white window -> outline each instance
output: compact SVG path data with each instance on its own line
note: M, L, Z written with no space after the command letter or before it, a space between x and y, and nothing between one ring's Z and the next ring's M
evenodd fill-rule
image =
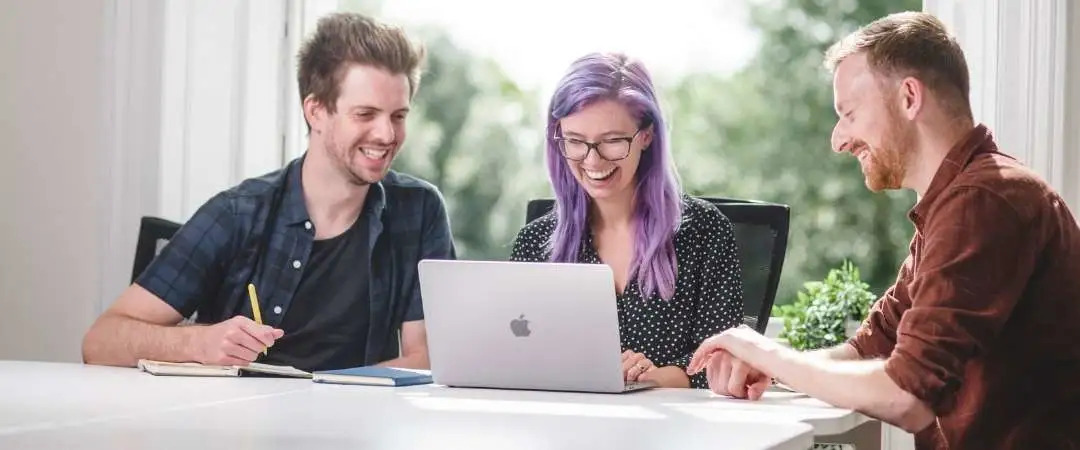
M212 195L241 181L280 168L284 160L285 126L289 100L284 89L288 66L286 35L287 3L240 0L167 0L165 4L162 66L160 190L160 215L173 220L185 220Z
M951 27L963 46L972 75L972 104L976 120L986 123L993 131L1002 150L1018 158L1041 175L1062 194L1074 212L1080 211L1080 4L1067 0L1054 0L1023 2L999 0L973 2L958 0L925 0L925 10L938 16Z
M651 72L658 89L680 81L685 73L729 74L741 68L758 50L758 35L748 24L746 6L739 2L721 5L711 0L672 0L667 8L645 8L619 0L550 0L542 2L514 2L417 0L371 1L304 0L294 4L292 21L302 32L291 36L289 54L295 56L304 38L312 34L318 17L335 10L360 12L403 27L427 46L429 62L409 119L408 137L394 167L437 184L447 198L459 252L464 258L504 259L510 250L506 247L524 222L525 204L530 198L551 197L543 161L543 119L550 94L572 60L594 51L621 51L641 59ZM306 130L296 98L289 129L289 156L296 156L305 150ZM667 98L661 94L661 106L671 113ZM289 91L296 92L296 80L290 79Z

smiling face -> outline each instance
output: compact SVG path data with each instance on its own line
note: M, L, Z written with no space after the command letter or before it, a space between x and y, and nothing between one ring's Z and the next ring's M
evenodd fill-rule
M577 181L593 199L601 200L633 195L637 170L643 153L652 141L652 126L639 129L639 122L622 103L612 100L601 100L590 104L573 113L562 118L559 122L561 133L564 159ZM585 154L584 159L579 158L581 154Z
M875 192L887 189L898 189L902 187L915 142L914 125L902 116L897 92L890 92L882 87L885 82L870 68L865 53L856 53L846 58L837 66L834 76L834 96L836 110L839 118L832 134L832 147L834 151L850 153L858 159L868 188Z
M342 78L334 112L329 112L312 99L305 101L305 113L312 128L313 144L320 139L322 145L313 145L322 148L339 173L354 185L368 185L378 182L385 176L405 137L405 119L410 105L410 86L406 74L397 74L369 65L352 64Z

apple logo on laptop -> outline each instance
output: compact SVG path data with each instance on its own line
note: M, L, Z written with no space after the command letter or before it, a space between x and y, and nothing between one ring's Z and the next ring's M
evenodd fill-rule
M528 327L529 321L524 318L524 314L521 314L518 319L513 319L510 323L510 327L513 334L518 337L525 337L529 336L531 332Z

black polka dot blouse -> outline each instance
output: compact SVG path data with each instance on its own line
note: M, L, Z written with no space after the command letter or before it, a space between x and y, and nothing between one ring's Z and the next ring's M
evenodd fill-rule
M693 352L705 338L742 323L743 297L733 227L728 219L713 205L701 199L683 196L684 208L681 225L675 236L675 246L677 265L676 290L671 301L664 301L657 293L644 300L636 278L629 279L623 293L617 296L620 335L623 349L642 353L658 367L675 366L685 369ZM545 245L555 228L556 216L550 213L527 224L519 233L514 243L511 261L537 262L548 261L550 253ZM590 233L584 239L578 262L601 264ZM703 372L691 377L691 387L705 389L708 385Z

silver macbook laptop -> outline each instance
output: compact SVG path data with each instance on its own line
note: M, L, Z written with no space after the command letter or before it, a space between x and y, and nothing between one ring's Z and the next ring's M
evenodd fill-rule
M621 350L613 275L607 265L581 264L423 260L418 265L432 374L435 383L450 386L616 393L652 387L652 383L625 383L621 367Z

